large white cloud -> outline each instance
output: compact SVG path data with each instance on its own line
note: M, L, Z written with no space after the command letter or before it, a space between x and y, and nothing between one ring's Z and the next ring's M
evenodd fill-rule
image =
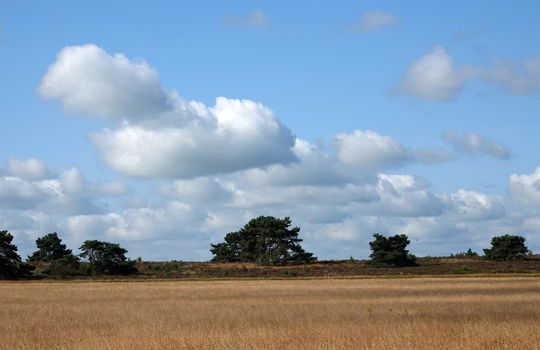
M53 99L60 99L68 113L83 113L108 118L132 118L145 117L166 111L170 108L168 94L161 86L157 72L144 61L132 61L122 54L111 55L95 45L68 46L60 51L56 60L49 68L40 85L39 92L43 97Z
M149 128L141 126L127 126L114 130L107 130L93 135L92 138L106 163L113 169L123 174L141 177L175 177L184 178L232 172L243 169L264 166L275 163L288 163L297 160L292 150L294 144L294 137L288 129L282 126L271 110L261 104L247 100L232 100L224 98L217 98L215 106L211 109L212 123L193 122L183 127Z
M201 103L182 99L173 91L168 91L161 86L157 72L144 61L133 61L121 54L110 55L102 49L93 45L64 47L43 79L39 90L42 96L61 100L68 112L82 113L92 116L105 117L116 121L115 127L93 134L92 138L106 164L122 174L139 177L173 177L184 178L231 172L278 163L287 163L297 160L292 150L296 139L289 129L283 126L272 110L257 102L219 97L213 107L208 107Z

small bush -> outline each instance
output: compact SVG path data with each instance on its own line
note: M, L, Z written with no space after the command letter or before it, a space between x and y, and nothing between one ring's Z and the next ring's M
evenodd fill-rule
M455 274L470 274L476 272L468 266L464 265L454 271Z
M459 258L468 258L477 257L480 255L472 250L470 247L468 250L464 252L460 252L453 254L450 255L450 257Z
M66 256L66 257L59 259L52 260L48 265L42 272L44 274L49 276L62 277L62 278L76 276L80 274L79 268L80 266L79 260L72 256L73 257Z

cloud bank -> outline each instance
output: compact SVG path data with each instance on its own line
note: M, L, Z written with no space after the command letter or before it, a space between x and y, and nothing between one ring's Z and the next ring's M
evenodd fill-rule
M411 148L389 135L361 129L338 133L326 144L310 142L297 136L283 124L271 109L256 101L217 97L213 106L187 100L175 91L162 87L157 71L144 61L130 59L122 54L110 54L93 44L64 48L47 71L39 88L41 96L61 102L68 113L106 120L107 127L91 135L91 139L104 163L120 175L130 177L129 184L119 179L97 182L88 181L77 168L53 169L38 159L20 160L13 158L0 171L0 224L27 239L27 247L40 234L52 231L64 233L73 247L90 238L120 241L129 248L132 255L152 259L204 260L209 258L208 244L221 240L225 233L237 229L257 215L290 216L301 226L306 248L314 251L322 258L367 257L372 232L409 234L413 242L412 250L419 254L446 254L471 247L477 251L488 244L491 235L503 229L514 233L526 228L531 248L540 247L536 234L540 233L540 226L534 219L539 215L538 174L514 174L509 177L509 196L498 196L462 188L446 192L434 191L426 178L406 173L411 165L447 162L466 154L490 156L498 160L512 157L509 148L475 132L462 135L448 132L442 136L451 149L429 147ZM410 74L403 79L401 89L427 98L443 100L456 97L473 71L454 64L449 54L441 46L436 48L411 67ZM155 179L142 191L134 178Z

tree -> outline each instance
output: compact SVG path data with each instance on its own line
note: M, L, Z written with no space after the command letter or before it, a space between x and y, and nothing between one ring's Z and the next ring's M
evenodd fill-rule
M371 260L367 263L372 266L391 267L416 266L416 257L410 253L406 248L410 242L406 234L397 235L386 237L380 234L376 233L374 235L374 240L369 243L372 252L370 255Z
M80 257L86 260L88 264L89 273L94 274L118 274L125 275L137 272L135 265L135 261L128 259L125 254L129 252L118 244L94 240L86 240L80 248L81 252Z
M65 246L62 242L57 233L53 232L46 235L40 238L36 239L36 245L38 249L30 256L29 256L28 260L33 262L40 261L48 262L73 256L72 251Z
M312 253L306 252L301 246L302 239L298 238L300 227L289 228L292 223L291 219L287 217L280 219L270 216L260 216L249 221L243 228L236 232L231 232L226 235L223 243L216 244L212 244L210 250L214 255L213 262L253 262L270 265L281 265L291 263L304 263L316 260Z
M53 232L46 235L36 240L36 245L38 249L28 258L28 261L33 262L44 262L48 264L42 271L43 274L63 277L77 275L79 266L79 260L65 244L63 244L57 233Z
M8 231L0 231L0 278L16 278L29 276L32 268L26 264L22 263L21 258L17 252L18 248L12 243L13 237Z
M497 236L493 237L491 243L491 248L487 249L483 249L484 251L484 258L491 260L496 260L500 261L509 260L519 260L525 258L530 252L525 244L525 238L521 236L512 235L506 234L507 235Z

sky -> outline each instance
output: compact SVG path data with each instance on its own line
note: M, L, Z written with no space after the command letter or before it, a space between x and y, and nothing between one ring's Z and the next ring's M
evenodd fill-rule
M23 258L35 249L34 239L54 231L76 252L84 240L95 239L117 242L129 250L129 256L152 260L204 261L212 257L208 248L259 215L288 216L301 230L302 245L321 259L367 258L373 233L409 235L411 252L424 257L488 248L492 236L509 233L523 235L530 250L540 251L540 82L539 1L340 1L338 5L323 1L110 1L0 2L0 229L10 230Z

